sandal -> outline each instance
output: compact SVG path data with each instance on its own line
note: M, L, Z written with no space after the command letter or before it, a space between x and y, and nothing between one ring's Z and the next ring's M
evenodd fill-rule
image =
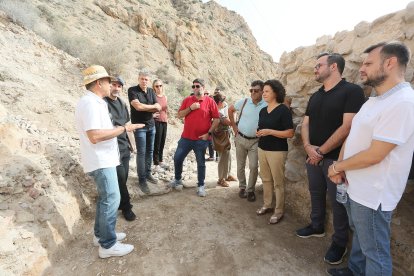
M269 220L269 224L276 224L282 220L283 216L283 214L279 215L273 214L270 218Z
M256 214L259 215L263 215L273 210L272 208L262 207L256 211Z
M224 180L229 181L237 181L237 178L233 177L235 176L230 175Z
M224 179L221 179L216 183L220 186L225 187L229 187L228 181L227 183Z

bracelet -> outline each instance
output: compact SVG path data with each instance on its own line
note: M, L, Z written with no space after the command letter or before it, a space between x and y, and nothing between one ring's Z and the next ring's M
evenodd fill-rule
M324 155L325 154L321 153L319 146L318 149L317 147L315 151L320 155L323 157Z
M335 163L332 164L332 169L335 174L340 174L340 172L338 172L335 168Z

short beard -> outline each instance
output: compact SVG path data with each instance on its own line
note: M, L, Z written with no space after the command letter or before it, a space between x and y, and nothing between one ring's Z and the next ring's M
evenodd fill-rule
M322 83L331 75L329 74L320 74L316 76L315 80L320 83Z
M120 96L120 93L115 91L113 93L111 90L110 94L111 96L116 98Z
M365 85L373 87L377 87L383 84L385 81L387 77L382 70L379 74L375 75L374 77L370 78L367 77L366 81L362 83Z
M201 92L199 88L198 90L194 91L194 95L196 96L200 96L201 94Z

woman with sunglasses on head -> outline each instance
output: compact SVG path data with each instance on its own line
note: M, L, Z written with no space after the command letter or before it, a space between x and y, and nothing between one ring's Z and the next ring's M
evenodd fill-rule
M153 83L153 88L156 95L157 101L161 106L161 111L154 113L155 125L156 131L154 144L153 161L155 166L154 171L158 172L162 172L169 167L163 163L163 152L165 144L166 139L167 127L167 108L168 110L167 102L167 98L164 92L163 88L163 83L160 79L155 79Z
M284 212L284 205L285 201L284 196L285 189L284 180L284 171L288 148L287 138L292 138L294 134L292 116L290 111L287 106L283 104L285 97L285 89L281 83L277 80L269 80L264 83L263 94L263 99L267 102L268 106L261 109L259 116L258 129L255 136L259 137L258 148L259 146L258 154L259 158L260 174L263 184L263 195L264 203L262 207L256 211L257 215L263 215L273 210L272 205L273 194L275 195L276 201L274 212L269 221L269 224L276 224L283 218Z

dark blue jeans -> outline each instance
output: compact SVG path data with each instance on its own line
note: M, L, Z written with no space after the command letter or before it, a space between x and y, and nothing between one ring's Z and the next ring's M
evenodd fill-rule
M179 181L182 177L183 163L186 157L191 150L193 150L196 156L197 168L198 186L204 186L205 174L206 169L205 162L205 152L208 145L208 140L192 140L184 138L181 138L178 142L177 148L174 157L175 179Z
M313 228L318 229L324 228L326 211L326 194L328 193L333 213L333 219L334 233L331 239L338 245L344 247L346 246L348 241L349 229L348 218L346 210L344 206L336 201L336 184L331 181L327 175L328 169L334 160L330 159L323 159L320 165L314 165L306 164L311 200L311 219Z
M137 171L140 184L141 183L146 181L147 176L151 175L151 166L152 162L154 145L155 135L155 127L154 126L150 127L147 127L140 129L135 130L135 138L137 150L137 156L136 160L137 164Z

